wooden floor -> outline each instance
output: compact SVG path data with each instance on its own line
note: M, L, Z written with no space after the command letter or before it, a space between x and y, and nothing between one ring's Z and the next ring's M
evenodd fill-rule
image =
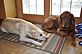
M71 41L66 41L63 48L62 54L82 54L82 46L81 46L77 44L76 47L71 46Z
M25 46L15 43L3 40L0 40L0 54L49 54L51 53L43 52L43 51L32 48L30 48L26 46Z
M19 44L18 44L7 41L3 40L0 40L0 54L49 54L47 52L39 51L39 49L36 53L36 50L32 49L28 49L30 48ZM70 45L70 41L66 41L63 49L62 54L82 54L82 46L77 45L77 47L75 48ZM35 53L32 53L33 51ZM30 52L31 50L32 52ZM29 50L30 50L30 51L29 52Z

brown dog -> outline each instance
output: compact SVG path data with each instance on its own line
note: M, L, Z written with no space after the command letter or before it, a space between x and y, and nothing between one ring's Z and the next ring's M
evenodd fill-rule
M64 37L68 36L72 38L72 45L75 46L76 44L74 34L75 36L75 22L74 15L67 11L63 12L60 16L60 27L56 30L58 31L56 32L60 34Z
M71 12L66 11L64 12L60 15L60 18L52 17L47 18L44 23L43 26L43 30L47 31L48 32L53 32L59 34L63 37L67 37L67 36L72 38L72 46L75 46L76 44L74 34L75 36L75 20L73 14L69 13Z

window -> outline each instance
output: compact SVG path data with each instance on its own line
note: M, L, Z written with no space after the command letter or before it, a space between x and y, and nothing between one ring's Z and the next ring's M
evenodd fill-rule
M35 14L40 15L44 15L44 0L22 0L23 12L23 14Z
M50 8L51 12L50 14L53 15L59 15L63 12L65 11L69 11L73 14L74 14L75 17L80 17L81 8L82 2L82 0L51 0L51 10Z

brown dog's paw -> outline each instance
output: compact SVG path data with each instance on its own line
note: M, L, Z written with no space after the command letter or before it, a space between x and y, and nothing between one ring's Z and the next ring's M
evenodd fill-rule
M74 47L76 47L76 43L72 43L70 44Z
M64 37L69 34L64 31L60 29L57 29L57 33L58 33L63 37Z

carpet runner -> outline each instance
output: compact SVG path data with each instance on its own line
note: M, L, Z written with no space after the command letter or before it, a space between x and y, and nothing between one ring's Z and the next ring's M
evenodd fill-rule
M51 53L51 54L61 54L61 52L65 41L65 38L60 37L59 35L56 34L53 34L53 33L48 33L44 31L44 34L50 38L47 39L47 41L39 41L39 40L36 40L37 41L40 42L43 45L40 47L40 46L37 46L33 44L34 43L24 42L24 41L19 41L19 35L16 34L12 34L12 33L5 33L5 32L0 31L0 39L2 39L16 43L21 44L29 47L35 48L35 49L42 50L42 51L48 52L48 53ZM41 25L36 24L37 27L39 27L41 30L42 28ZM29 37L28 38L29 38ZM35 39L34 39L35 40Z

